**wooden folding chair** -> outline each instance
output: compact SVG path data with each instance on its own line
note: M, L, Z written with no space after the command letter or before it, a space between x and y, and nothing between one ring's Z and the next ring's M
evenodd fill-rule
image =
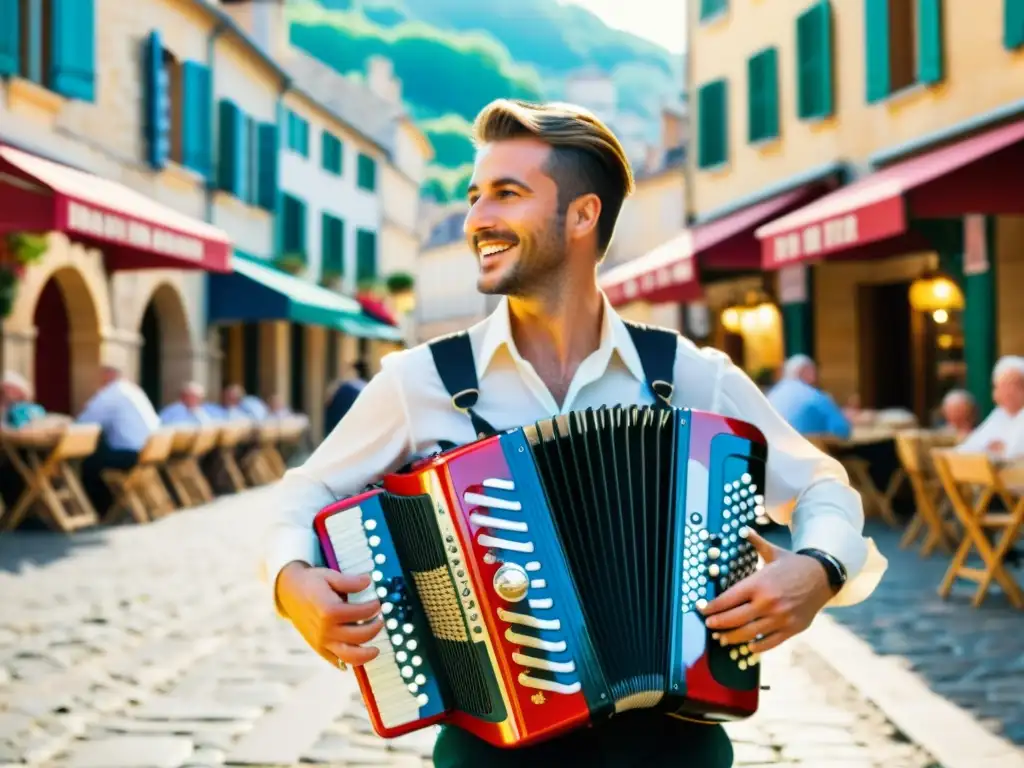
M280 464L277 468L279 472L279 477L283 476L287 468L289 460L297 450L309 426L308 418L302 415L295 415L281 419L279 437L277 443L277 452L280 457Z
M247 438L253 431L253 426L250 422L225 423L221 430L214 454L217 485L231 492L240 492L246 489L245 478L238 464L236 453L239 444Z
M179 466L181 461L190 455L190 450L199 431L195 428L184 426L174 426L173 431L173 438L169 455L163 467L166 478L180 506L184 508L192 505L191 495L187 486L180 474L174 470Z
M278 478L277 467L283 464L275 445L279 435L279 426L274 422L265 422L258 425L255 432L255 444L243 458L241 464L244 472L251 485L258 486L272 483Z
M180 454L170 456L166 466L166 471L182 504L187 507L199 506L213 501L214 497L213 491L199 464L216 446L221 430L220 426L210 425L195 430L187 448Z
M930 452L935 448L952 447L955 443L954 437L941 433L921 431L905 431L896 436L896 452L911 486L915 504L915 511L900 541L900 549L907 549L923 537L920 555L927 558L937 547L948 553L953 553L954 542L960 537L946 516L951 512L950 502L935 471Z
M1006 569L1004 559L1024 523L1024 498L1013 498L989 457L984 454L960 453L946 449L937 449L932 452L936 470L956 514L964 528L964 535L938 591L941 598L947 598L957 578L969 580L979 584L971 603L976 608L983 602L993 580L1001 586L1013 607L1024 608L1024 592ZM980 555L984 568L967 567L966 562L974 549ZM1002 500L1009 512L991 512L988 507L995 496ZM963 490L966 486L973 490L974 501L973 505ZM993 533L995 547L989 538L989 532ZM1002 536L994 535L1001 529Z
M104 523L114 523L129 514L140 525L166 514L173 509L160 473L169 455L174 438L173 430L159 430L152 434L140 452L138 462L128 470L108 469L101 470L100 476L113 493L113 502L104 517Z
M72 424L65 427L50 451L42 459L40 451L29 445L23 460L14 444L6 445L8 455L15 468L25 480L25 488L14 507L10 509L4 520L3 530L14 530L35 506L42 520L55 529L67 533L98 523L98 515L83 488L74 465L95 452L101 431L98 425ZM17 435L4 440L17 441Z
M811 435L806 438L817 448L833 457L842 465L848 476L851 486L861 495L865 516L873 514L881 517L890 526L896 528L900 525L893 510L892 501L905 479L902 468L898 468L890 478L885 490L880 490L875 483L870 471L870 464L867 460L855 455L838 455L838 451L849 444L830 435Z

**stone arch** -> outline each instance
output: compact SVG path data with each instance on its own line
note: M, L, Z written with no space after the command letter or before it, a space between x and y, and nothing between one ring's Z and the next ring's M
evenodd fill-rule
M191 379L193 374L193 339L184 298L177 284L168 280L155 284L147 300L139 303L140 312L135 327L141 339L139 362L139 381L157 408L175 400L183 384Z
M33 316L35 335L32 376L35 387L35 399L50 412L76 414L95 390L101 358L101 338L98 309L81 272L73 267L65 266L52 273L38 293Z
M58 378L65 369L70 378L67 402L62 405L73 413L81 408L94 391L97 383L102 341L110 325L110 301L101 252L69 241L63 234L51 233L48 238L48 250L37 263L26 269L20 282L11 312L3 321L3 367L26 376L38 388L37 374L44 376L51 372ZM67 315L69 328L65 344L56 345L66 350L67 358L62 362L53 356L59 349L41 349L47 342L45 335L40 345L36 321L40 300L61 308Z

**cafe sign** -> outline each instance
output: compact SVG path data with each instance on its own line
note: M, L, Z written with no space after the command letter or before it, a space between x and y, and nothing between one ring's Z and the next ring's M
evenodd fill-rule
M66 230L72 232L144 251L196 262L203 261L205 254L205 242L201 239L180 233L145 222L91 206L72 200L68 200Z

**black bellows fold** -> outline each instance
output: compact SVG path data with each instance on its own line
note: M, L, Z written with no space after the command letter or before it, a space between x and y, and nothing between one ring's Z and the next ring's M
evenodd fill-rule
M554 521L579 592L586 623L600 663L616 701L640 692L664 690L669 663L669 641L675 513L677 415L673 411L618 407L576 412L535 424L530 443Z

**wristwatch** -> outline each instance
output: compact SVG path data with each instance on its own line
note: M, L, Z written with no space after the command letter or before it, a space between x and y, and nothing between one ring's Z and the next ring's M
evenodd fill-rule
M819 549L811 548L804 548L795 553L813 558L823 566L826 572L829 584L834 592L838 592L845 584L847 580L847 572L843 564L831 555Z

